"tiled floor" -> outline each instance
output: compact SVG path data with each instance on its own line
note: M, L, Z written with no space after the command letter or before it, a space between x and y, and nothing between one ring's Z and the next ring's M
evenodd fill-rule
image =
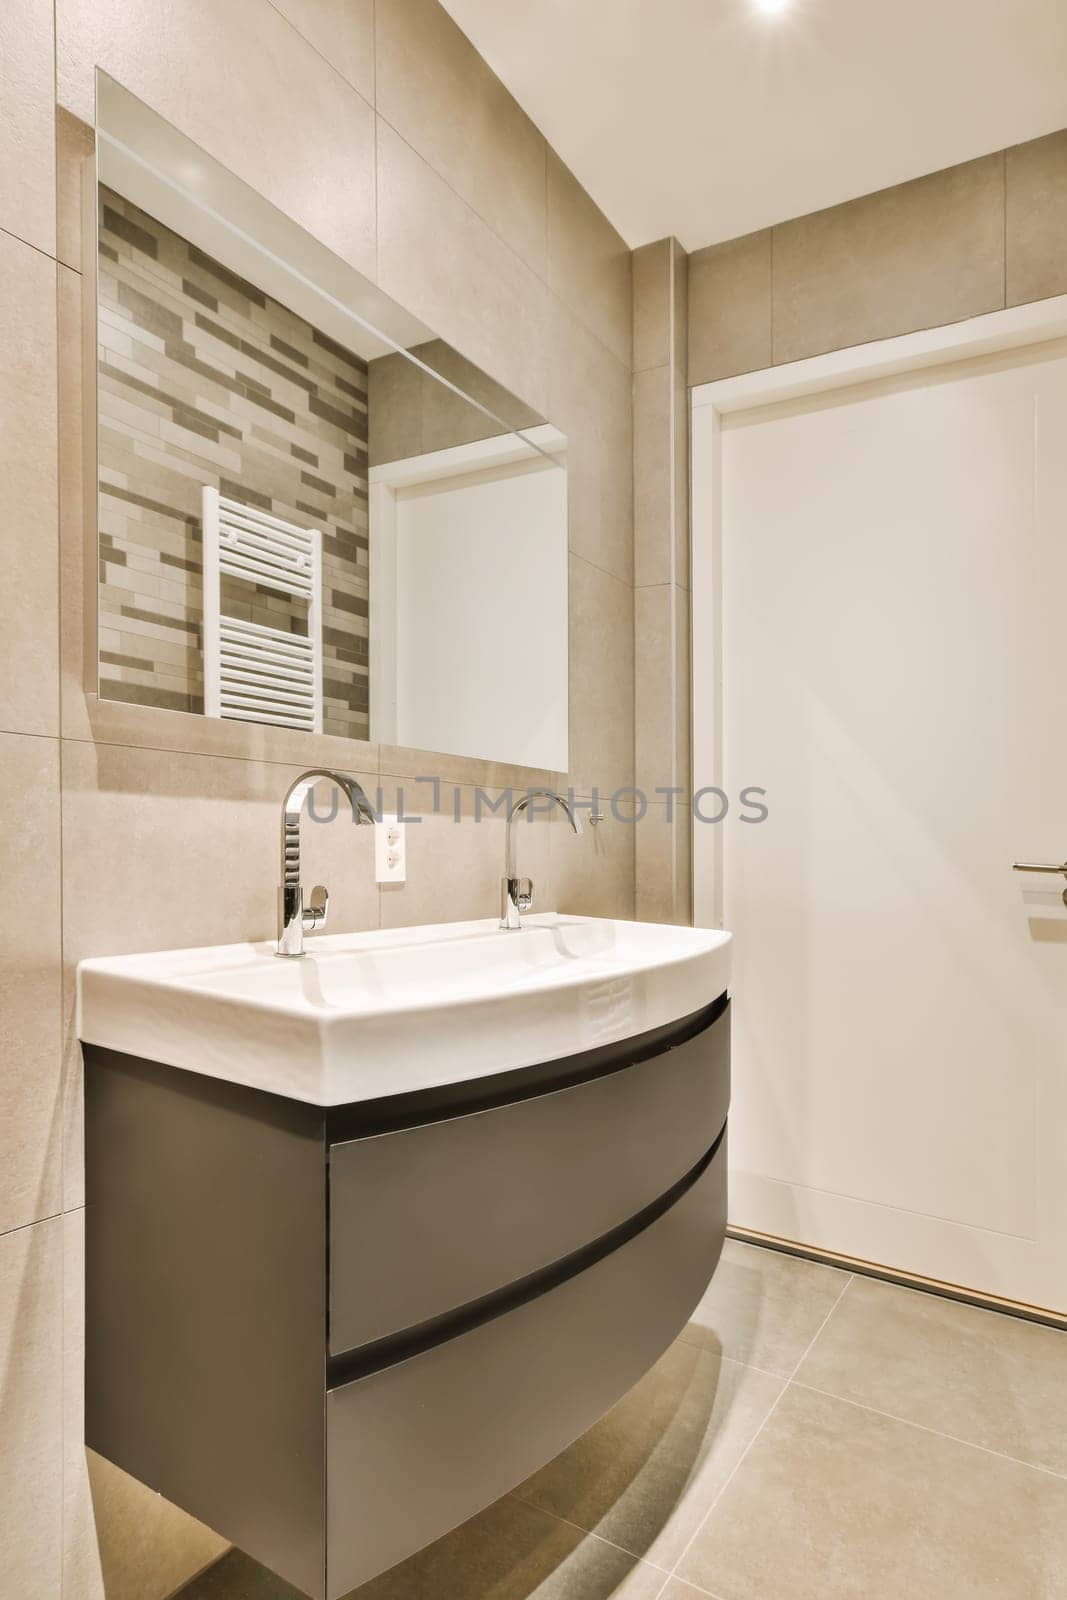
M510 1496L356 1594L365 1600L766 1600L1067 1600L1067 1335L730 1241L713 1285L687 1329L644 1380L598 1425ZM295 1600L295 1592L235 1552L183 1591L182 1600Z

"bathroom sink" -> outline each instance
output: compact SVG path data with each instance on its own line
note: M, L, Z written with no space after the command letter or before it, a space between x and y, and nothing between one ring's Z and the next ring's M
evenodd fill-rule
M613 1043L684 1018L715 1001L728 986L731 936L721 931L545 914L527 917L521 931L501 931L495 919L397 930L317 936L297 962L277 959L273 941L85 960L78 967L78 1032L82 1042L324 1106L367 1100L520 1068Z

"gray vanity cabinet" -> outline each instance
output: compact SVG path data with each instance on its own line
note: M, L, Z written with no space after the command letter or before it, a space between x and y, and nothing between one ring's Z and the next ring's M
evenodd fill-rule
M319 1107L87 1046L87 1439L90 1446L204 1521L317 1600L334 1600L436 1538L519 1483L589 1426L649 1368L685 1323L717 1264L725 1228L729 1020L725 996L696 1016L637 1038L504 1075L347 1107Z

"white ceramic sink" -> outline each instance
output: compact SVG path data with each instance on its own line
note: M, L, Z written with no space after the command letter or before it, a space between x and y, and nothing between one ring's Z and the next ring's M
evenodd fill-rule
M86 960L78 967L78 1030L81 1041L321 1105L340 1104L485 1076L614 1042L685 1017L716 999L728 987L731 937L727 932L548 914L527 917L521 931L503 931L491 920L354 934L315 936L297 961L276 958L273 941Z

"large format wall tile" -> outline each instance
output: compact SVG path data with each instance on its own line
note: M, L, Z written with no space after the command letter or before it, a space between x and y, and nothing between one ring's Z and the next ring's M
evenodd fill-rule
M572 554L569 565L570 709L571 780L581 794L597 785L604 796L633 782L634 724L633 591L629 586Z
M56 740L0 734L0 813L5 821L0 836L0 880L11 915L9 935L0 954L0 1233L55 1213L60 1208L61 1146L60 1068L61 1064L60 996L59 748Z
M94 65L100 66L351 264L374 276L374 110L270 3L254 0L108 0L57 0L58 103L86 123L94 123Z
M0 1236L0 1552L3 1593L19 1600L59 1600L61 1589L62 1491L62 1389L61 1376L63 1268L61 1219L55 1218Z
M610 792L601 788L597 808L602 820L594 825L591 820L591 798L578 797L577 806L583 831L576 837L561 816L553 822L551 833L553 908L564 914L627 919L634 915L634 850L636 829L632 817L632 795L623 795L613 809Z
M55 249L54 140L54 66L53 9L50 0L6 0L0 10L0 146L0 227L48 254Z
M778 363L959 320L1001 308L1004 303L1004 160L995 154L780 225L773 230L773 359Z
M630 368L632 360L632 273L630 253L624 241L569 170L549 148L548 154L547 217L548 282L555 292L583 319L620 361Z
M546 147L544 138L437 0L392 0L376 7L377 110L536 273L545 275Z
M672 503L671 459L672 455L672 377L670 365L634 373L633 384L634 575L637 586L668 584L671 580L672 556L671 531Z
M668 364L670 357L671 311L672 240L664 239L638 248L632 256L633 336L633 369L635 373Z
M568 437L568 534L570 551L630 584L633 576L633 504L632 459L633 417L630 372L582 324L576 314L557 303L552 316L550 391L547 417Z
M1067 129L1038 140L1009 149L1006 153L1006 249L1007 302L1009 306L1067 293Z
M375 91L374 0L270 0L297 31L369 102L373 103Z
M3 507L0 511L0 557L4 573L3 624L0 630L0 730L51 734L58 732L58 519L56 445L56 268L54 262L20 241L0 232L0 476L3 482Z
M549 357L548 326L549 296L541 279L496 235L488 225L386 121L378 120L378 277L380 286L533 409L550 416L547 400Z
M696 385L744 372L762 369L772 365L771 324L771 230L764 230L691 253L688 272L689 314L688 364L690 384Z

